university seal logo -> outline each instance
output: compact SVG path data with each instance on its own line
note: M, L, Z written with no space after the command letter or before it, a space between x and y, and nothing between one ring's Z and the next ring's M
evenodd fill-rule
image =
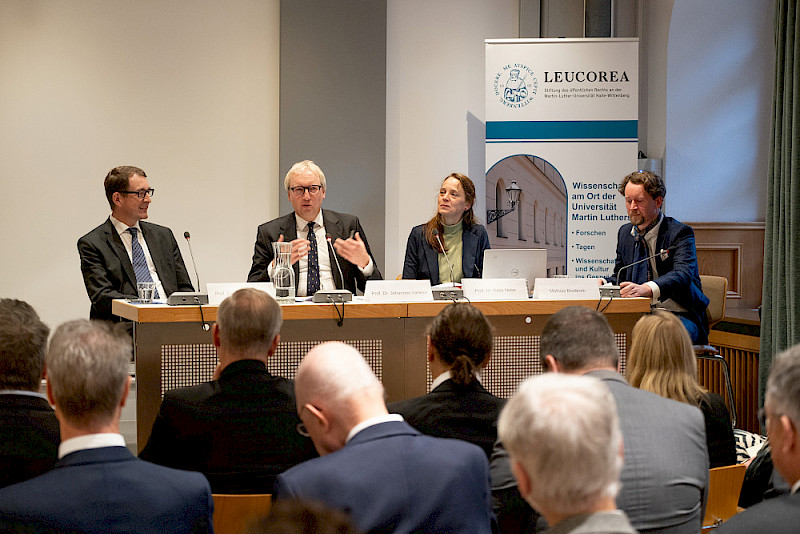
M534 74L533 70L521 63L515 63L504 66L502 70L495 75L494 80L494 91L501 103L508 107L515 108L520 108L525 106L531 102L536 94L538 87L538 81Z

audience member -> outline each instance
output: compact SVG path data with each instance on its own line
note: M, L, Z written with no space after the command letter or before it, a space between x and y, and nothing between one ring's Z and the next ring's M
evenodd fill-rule
M623 460L622 438L615 403L607 387L596 378L548 373L527 379L509 401L499 420L499 434L510 456L511 467L522 495L546 520L551 534L583 533L636 534L623 511L617 509L615 498L619 489L619 478Z
M129 452L119 431L119 418L128 396L131 380L128 370L132 349L130 338L122 331L112 329L109 324L79 320L65 323L55 331L46 357L47 373L47 392L59 421L62 441L59 448L59 460L54 469L37 477L0 490L0 530L18 532L195 532L211 532L213 503L208 482L201 474L174 470L139 460Z
M45 396L40 392L44 371L45 352L49 330L29 304L15 299L0 299L0 488L31 478L51 469L57 460L57 452L60 441L58 421Z
M296 378L297 410L321 457L296 466L278 476L276 484L277 499L293 498L312 499L349 513L356 524L362 531L404 533L420 532L487 533L492 531L487 460L479 447L466 442L425 436L403 422L401 416L387 413L383 387L359 352L344 343L328 342L317 346L306 355L298 368Z
M82 272L87 293L91 302L90 319L117 321L122 319L112 314L111 305L113 299L138 298L137 282L154 282L156 289L155 297L165 299L175 291L194 291L179 248L172 232L169 228L145 222L154 191L149 185L145 172L141 168L130 166L120 166L109 171L104 181L105 194L111 210L111 215L105 222L79 239L77 246L80 255Z
M360 532L345 513L317 502L290 499L273 502L268 516L256 521L248 530L248 534L359 534Z
M367 279L381 279L381 274L371 254L365 233L357 216L321 209L327 187L324 173L313 161L305 160L293 165L284 177L284 184L293 212L267 222L258 227L252 264L248 277L249 282L270 281L273 267L273 242L292 242L291 261L295 273L296 295L301 296L312 296L317 290L346 289L354 293L358 290L364 291ZM327 237L331 238L332 246L340 257L341 275L327 245Z
M402 278L428 280L434 285L446 282L460 282L462 278L478 278L482 277L484 250L491 248L488 235L484 226L478 223L473 209L476 197L475 185L467 176L457 173L452 173L443 180L437 198L437 213L427 223L413 227L408 238L402 274ZM447 250L447 258L443 252Z
M219 357L218 378L209 382L169 391L165 394L148 442L140 454L141 459L172 467L203 472L209 480L214 493L272 493L276 475L296 464L315 456L312 440L298 434L295 429L300 422L295 411L293 384L291 380L271 375L267 369L267 362L278 346L282 317L280 306L267 293L250 288L237 291L221 303L212 332L212 338Z
M549 371L592 376L601 379L609 389L616 402L623 436L625 459L621 475L622 488L617 497L617 507L625 512L634 528L643 533L656 532L678 534L699 532L703 518L708 480L708 458L702 414L698 408L631 387L617 371L619 355L613 333L603 315L588 308L573 306L562 309L552 316L545 326L540 341L540 355L543 367ZM493 485L503 488L510 475L507 455L500 444L493 455Z
M455 303L446 307L437 315L429 329L428 338L428 358L431 374L435 377L428 395L388 404L389 412L401 414L406 422L424 434L440 437L455 438L473 443L484 449L488 460L497 437L497 419L505 401L488 392L481 384L477 375L487 364L491 353L493 341L491 325L481 311L468 303Z
M736 464L736 453L734 435L729 413L722 396L706 391L697 381L697 360L688 333L683 324L674 314L664 311L656 311L652 314L643 316L634 327L627 363L626 378L632 386L681 402L700 408L704 417L710 468Z
M722 533L736 533L768 532L772 534L796 533L800 521L800 345L796 345L775 357L767 382L764 407L759 414L762 420L762 428L766 427L774 469L782 476L791 488L789 495L767 499L728 520L718 529Z

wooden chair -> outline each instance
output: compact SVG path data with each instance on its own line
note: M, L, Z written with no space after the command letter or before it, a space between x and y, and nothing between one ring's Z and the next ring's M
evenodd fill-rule
M213 494L214 507L213 518L213 526L216 534L242 534L252 521L268 514L271 507L271 494L249 494L245 495L231 494Z
M724 318L728 281L724 277L708 275L700 275L703 292L710 299L707 308L707 316L710 329ZM724 359L716 348L710 345L694 345L694 350L697 358L717 362L722 368L726 388L728 407L733 427L737 424L737 417L734 396L728 363Z
M708 493L705 514L703 522L703 531L714 528L737 513L739 496L741 491L746 469L746 464L738 464L734 465L709 469L709 480Z

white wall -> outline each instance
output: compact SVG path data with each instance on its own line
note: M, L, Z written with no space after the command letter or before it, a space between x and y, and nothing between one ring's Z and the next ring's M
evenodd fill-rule
M666 153L664 163L664 174L667 184L666 211L676 218L687 221L717 221L740 222L763 221L765 217L766 185L770 139L772 95L774 75L774 38L773 27L774 3L757 0L674 0L667 55L666 114Z
M384 277L391 280L401 273L407 237L412 227L427 221L435 212L435 197L443 178L455 170L471 177L478 188L477 216L485 223L485 168L483 123L485 103L484 87L485 65L484 39L518 37L518 0L436 0L393 0L388 3L387 28L387 84L386 259Z
M277 215L276 181L278 174L279 0L184 0L127 2L100 0L3 0L0 4L0 181L3 203L0 213L0 296L28 300L51 327L70 318L88 317L89 301L84 289L76 246L77 238L104 221L109 212L102 186L103 177L112 166L130 164L143 167L156 191L148 220L173 228L191 272L191 264L182 234L189 229L202 282L245 280L249 268L256 225Z

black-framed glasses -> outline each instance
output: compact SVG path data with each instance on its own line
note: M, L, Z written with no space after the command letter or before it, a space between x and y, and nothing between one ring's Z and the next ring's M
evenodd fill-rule
M119 193L128 194L132 194L137 195L140 200L144 200L147 195L148 195L152 198L154 194L154 190L155 189L151 188L146 190L132 191L119 191Z
M295 197L299 197L304 195L305 191L308 191L310 195L315 195L319 193L322 189L322 185L312 185L310 186L296 186L289 189Z

